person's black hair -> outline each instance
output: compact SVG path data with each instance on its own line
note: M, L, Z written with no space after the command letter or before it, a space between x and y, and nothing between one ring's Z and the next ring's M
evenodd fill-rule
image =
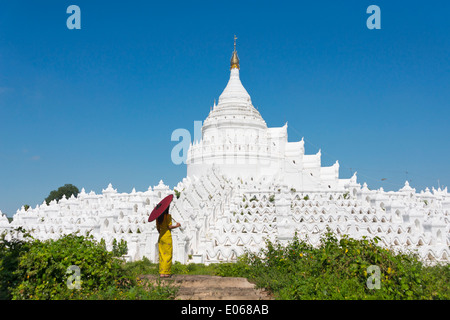
M163 220L164 220L164 216L169 213L169 208L167 208L157 219L158 224L162 224Z

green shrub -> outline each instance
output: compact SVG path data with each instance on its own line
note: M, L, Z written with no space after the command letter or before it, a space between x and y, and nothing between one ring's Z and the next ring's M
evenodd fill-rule
M18 268L20 255L28 251L30 247L30 243L26 239L30 238L29 234L25 233L20 227L16 231L21 233L24 239L11 238L13 240L6 240L7 233L5 231L0 238L0 300L12 299L10 288L16 287L20 282L19 276L15 272Z
M112 247L113 245L112 252L113 256L120 257L127 254L128 252L127 243L125 240L121 239L119 243L116 239L113 239ZM103 242L103 239L102 240Z
M358 240L352 239L344 235L339 241L334 234L329 232L324 235L319 246L315 248L303 241L299 240L297 236L285 246L277 242L266 241L266 248L255 254L249 252L242 256L236 264L223 264L218 269L218 274L225 276L242 276L248 278L260 287L268 289L279 299L436 299L450 299L448 282L450 271L450 265L425 266L418 260L417 256L411 253L394 253L377 245L379 238ZM369 289L367 283L368 279L373 279L372 275L367 273L368 267L374 265L380 269L379 289Z
M106 250L104 241L97 242L92 236L81 236L74 234L69 234L55 240L40 241L35 239L23 241L6 241L4 236L0 242L1 253L0 258L0 270L1 298L6 299L160 299L172 299L176 292L176 288L153 283L139 278L135 272L121 259L117 255L126 252L126 243L122 241L115 245L115 250L111 251ZM80 276L80 282L76 282L76 276L70 268L79 268ZM79 286L74 288L74 284Z
M32 243L29 250L20 256L18 269L15 273L21 281L17 287L12 290L13 299L62 299L83 295L87 296L96 291L102 291L114 284L119 285L122 279L121 272L121 260L115 257L112 252L108 252L103 243L97 243L91 235L87 237L70 234L55 240L40 241L36 240ZM81 289L70 289L67 284L72 272L67 272L70 266L75 266L79 268L81 277Z

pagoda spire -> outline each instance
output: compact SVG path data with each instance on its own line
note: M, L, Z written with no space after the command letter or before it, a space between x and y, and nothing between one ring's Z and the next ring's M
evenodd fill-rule
M239 60L236 49L236 42L237 38L235 34L234 36L234 49L230 63L230 69L240 69Z

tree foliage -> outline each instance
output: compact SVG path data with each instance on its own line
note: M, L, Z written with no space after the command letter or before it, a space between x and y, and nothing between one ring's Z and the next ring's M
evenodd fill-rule
M77 196L79 192L79 189L75 186L71 184L64 184L66 185L60 187L56 190L51 191L49 195L45 200L46 204L48 205L51 201L55 200L60 201L58 200L62 199L64 195L66 198L70 198L72 195Z

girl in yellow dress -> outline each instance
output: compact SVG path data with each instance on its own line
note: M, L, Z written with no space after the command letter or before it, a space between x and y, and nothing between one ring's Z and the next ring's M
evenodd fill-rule
M158 245L159 249L159 270L161 278L166 278L171 276L172 256L173 249L172 242L171 229L177 228L181 226L177 221L176 225L172 225L172 218L169 212L169 207L156 220L156 226L159 233Z

